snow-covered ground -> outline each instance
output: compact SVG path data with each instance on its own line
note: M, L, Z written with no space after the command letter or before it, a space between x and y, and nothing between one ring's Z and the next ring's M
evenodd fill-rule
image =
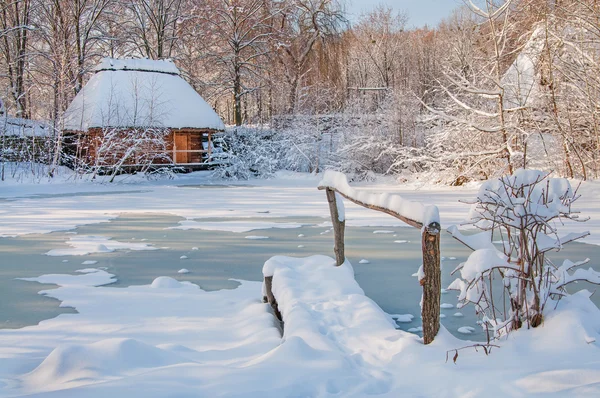
M79 314L64 314L35 326L14 330L0 330L0 396L86 397L127 396L161 397L236 396L242 397L383 396L395 397L556 396L600 396L600 312L582 292L562 301L541 328L514 333L488 356L471 348L458 351L458 360L453 364L454 350L473 343L456 339L443 328L433 345L423 346L416 335L396 330L389 317L364 295L354 280L350 264L334 269L329 258L320 256L303 259L278 258L279 267L294 269L281 282L290 295L281 299L286 325L283 337L262 298L261 283L242 281L238 289L206 292L196 286L166 277L157 278L151 285L122 288L97 286L114 283L115 277L105 270L86 268L73 275L44 275L36 280L62 286L44 292L77 309ZM201 172L169 181L107 185L84 183L0 184L0 237L71 229L78 225L106 222L122 213L168 213L188 219L174 228L194 227L194 219L229 218L233 221L205 223L207 228L245 232L268 227L294 228L289 224L265 223L264 219L290 216L321 217L326 225L329 212L324 193L315 189L320 177L287 175L268 181L253 181L245 186L220 186ZM443 227L463 221L469 208L457 199L471 199L477 188L456 188L405 186L381 184L364 187L375 192L399 193L407 199L438 205ZM583 241L600 245L600 183L587 183L582 186L579 207L591 220L586 224L566 227L575 230L589 229L593 234ZM357 226L380 226L387 231L404 225L391 217L346 203L346 224ZM89 236L71 240L70 255L107 250L136 249L107 239L99 241ZM305 291L296 284L301 280L310 280L312 289ZM210 189L197 187L215 183ZM152 248L142 243L137 249Z

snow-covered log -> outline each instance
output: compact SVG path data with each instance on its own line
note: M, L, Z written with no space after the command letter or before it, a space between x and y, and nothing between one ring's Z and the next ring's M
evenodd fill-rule
M267 291L271 290L284 323L283 337L286 342L300 338L313 348L322 351L353 350L364 341L369 341L375 335L380 336L392 332L396 333L394 321L374 303L364 292L355 280L352 265L347 261L341 266L335 267L333 258L321 255L317 255L304 258L277 256L271 258L264 264L263 273L266 281L270 280L272 286L267 286Z

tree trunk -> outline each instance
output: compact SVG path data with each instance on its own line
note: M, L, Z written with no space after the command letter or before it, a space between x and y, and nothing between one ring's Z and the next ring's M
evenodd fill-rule
M241 72L239 66L235 64L234 71L234 122L236 126L240 126L242 123L242 113L241 94L242 96Z

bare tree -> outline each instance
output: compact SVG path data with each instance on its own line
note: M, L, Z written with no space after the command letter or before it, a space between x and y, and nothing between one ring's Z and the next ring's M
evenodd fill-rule
M340 5L334 0L287 0L282 1L274 24L276 36L274 42L275 50L288 86L287 111L292 114L296 111L299 90L299 86L304 75L307 71L308 62L318 41L339 33L346 21Z
M32 10L32 0L5 0L0 3L0 26L1 54L5 64L7 77L9 81L11 95L13 100L16 105L16 116L28 118L30 114L28 104L26 81L28 72L27 67L30 55L28 51L30 30L31 30L30 22Z
M181 12L182 0L124 0L124 6L127 11L127 18L125 22L128 29L128 39L133 45L135 49L140 55L153 59L158 59L169 58L174 55L174 51L178 37L178 23L181 16Z
M193 19L190 23L199 23L208 27L199 39L202 44L202 49L209 62L217 67L220 71L219 80L220 89L232 92L233 96L233 119L235 124L239 126L243 121L242 99L252 93L264 84L266 58L270 51L268 43L272 34L272 9L269 2L264 0L216 0L207 3L198 10L197 19Z

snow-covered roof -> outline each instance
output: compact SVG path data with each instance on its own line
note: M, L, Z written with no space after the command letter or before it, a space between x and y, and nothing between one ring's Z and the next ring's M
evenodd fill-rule
M64 115L64 129L69 130L85 131L95 127L153 127L210 129L221 130L225 128L223 122L213 109L185 80L180 77L178 69L171 60L121 59L104 58L95 69L95 73L69 106Z
M0 136L23 137L46 137L52 135L52 130L50 126L43 122L26 119L10 117L0 117Z
M171 60L161 60L159 61L147 59L124 59L104 58L94 69L95 72L102 71L115 71L120 70L154 72L171 74L176 75L180 75L180 71Z

